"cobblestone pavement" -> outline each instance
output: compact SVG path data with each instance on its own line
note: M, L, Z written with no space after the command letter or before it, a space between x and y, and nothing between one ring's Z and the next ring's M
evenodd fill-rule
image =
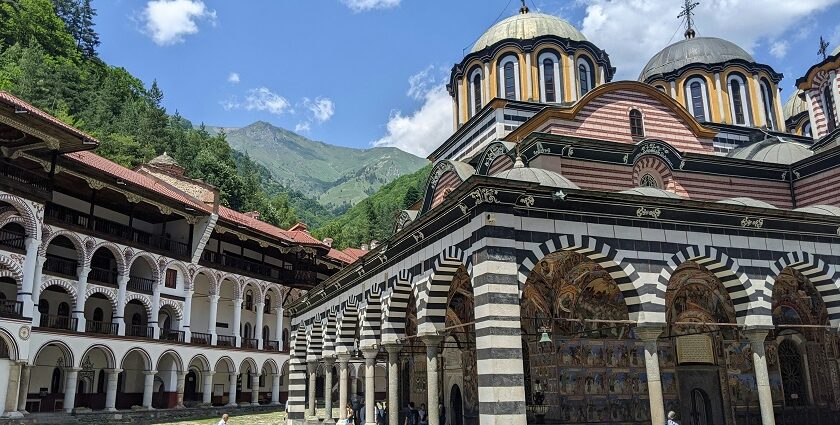
M228 422L228 425L280 425L285 424L286 414L283 412L276 412L272 413L268 413L238 416L231 416ZM165 422L159 424L161 425L216 425L221 418L214 418L212 419L191 420L174 422Z

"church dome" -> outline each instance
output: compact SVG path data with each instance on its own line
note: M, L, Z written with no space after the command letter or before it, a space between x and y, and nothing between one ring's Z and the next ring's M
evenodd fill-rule
M528 182L537 183L543 186L560 188L575 189L580 189L577 185L558 173L552 171L539 168L533 168L524 166L521 159L517 158L513 168L496 173L491 177Z
M551 35L575 41L586 41L585 36L569 22L555 16L538 13L521 13L498 22L481 35L473 47L471 53L479 51L500 41L507 39L527 40L546 35Z
M787 141L777 138L771 138L745 147L734 150L728 154L728 157L779 164L791 164L811 156L815 153L806 146L800 143Z
M675 193L667 191L662 189L651 187L634 187L636 188L625 190L618 193L640 196L665 198L678 199L683 199L683 197Z
M747 197L734 197L736 198L731 198L723 199L716 202L720 203L738 205L758 208L777 209L776 207L766 202Z
M829 205L813 205L811 206L803 207L795 209L794 211L816 214L832 216L840 216L840 207Z
M652 57L639 76L639 81L647 81L654 76L671 72L691 64L716 64L734 60L742 60L748 62L755 62L752 56L734 43L719 38L709 37L698 37L682 40L668 46Z
M783 106L783 111L784 119L786 120L799 114L808 111L806 101L800 98L801 90L797 90L785 103Z

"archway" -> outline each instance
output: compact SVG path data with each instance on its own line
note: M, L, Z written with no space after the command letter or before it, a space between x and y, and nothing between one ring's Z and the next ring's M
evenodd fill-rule
M117 259L117 255L119 255L119 251L114 252L115 247L106 246L102 246L95 250L90 259L90 271L88 275L88 281L92 283L116 287L117 283L117 279L120 271L120 264Z
M236 341L235 335L241 330L233 327L242 325L234 323L234 310L239 305L235 302L238 292L238 283L230 279L224 279L219 286L219 298L217 310L217 323L225 325L221 326L217 325L216 331L217 333L217 346L236 347ZM240 323L242 323L242 318L240 315Z
M84 248L82 244L79 240L61 234L52 238L49 242L46 248L45 253L46 260L43 267L43 274L64 278L73 279L78 278L78 272L80 261L84 260Z
M211 404L216 405L224 405L230 403L231 401L229 397L230 391L230 378L232 374L236 374L236 370L233 361L228 357L223 357L217 361L214 370L215 372L213 376L213 391Z
M633 334L627 306L618 286L608 271L598 263L577 252L559 251L547 255L537 262L527 277L522 294L521 324L522 328L526 400L529 422L566 423L612 423L649 421L646 380L643 347Z
M126 335L135 337L152 338L154 334L152 329L149 325L149 318L151 313L149 301L141 296L137 296L129 300L125 305L124 314L126 325Z
M107 288L101 288L89 295L85 301L84 311L85 323L85 332L110 335L117 335L117 325L112 319L116 309L116 305L113 293L106 293Z
M74 367L72 350L62 342L54 341L46 344L39 349L35 355L32 369L30 374L29 397L37 401L37 409L41 412L48 412L61 411L65 408L64 401L66 374L67 369Z
M80 370L77 375L76 407L84 407L96 410L100 410L105 408L105 402L107 386L107 369L112 369L116 366L114 355L110 348L103 346L95 346L88 349L86 353L82 356L82 360L80 366Z
M139 254L132 259L129 268L129 276L128 288L130 291L142 293L149 295L153 294L155 288L159 283L159 270L153 258L147 254Z
M458 388L458 395L460 399L457 419L459 423L478 424L478 387L474 316L475 304L471 279L464 266L460 266L454 275L448 291L445 325L447 336L444 340L442 353L444 360L441 389L446 396L445 388L452 385ZM444 406L451 405L452 401L443 399ZM455 419L455 412L450 409L449 416Z
M129 409L133 406L142 406L144 401L144 391L145 387L146 373L151 371L152 361L148 353L140 348L131 348L123 358L120 367L122 371L119 376L118 382L117 405L117 409Z
M191 343L207 345L211 345L211 336L209 332L210 324L211 297L216 291L213 277L206 271L199 271L193 279L194 291L192 297L191 315L190 319Z
M449 402L449 411L447 416L449 419L449 425L464 425L463 416L464 416L463 409L463 402L460 389L457 385L453 385L450 392Z
M153 392L153 407L158 408L169 408L177 406L178 402L177 397L177 393L179 374L183 369L182 360L176 352L171 350L162 354L158 360L156 368L157 372L155 380L161 384L156 385Z
M188 367L188 373L185 378L184 402L185 406L190 407L204 402L204 398L205 384L208 380L212 380L210 365L206 357L202 355L197 355L190 360ZM209 388L212 398L212 382L210 382Z
M43 289L40 291L38 309L40 316L39 326L53 329L68 330L76 330L76 319L71 317L71 312L75 304L76 295L75 289L68 281L60 279L54 279L47 282L42 285Z

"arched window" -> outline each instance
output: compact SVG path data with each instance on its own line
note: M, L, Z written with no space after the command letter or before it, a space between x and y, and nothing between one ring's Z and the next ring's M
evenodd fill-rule
M482 77L483 79L481 68L477 67L470 73L469 84L469 91L468 91L470 98L470 115L473 116L482 108Z
M643 119L641 112L637 109L632 109L629 113L629 119L631 134L632 137L644 137Z
M139 313L135 313L132 315L131 322L132 326L138 326L142 325L142 318L140 314Z
M509 55L500 61L499 66L500 84L499 82L500 92L500 97L511 100L516 100L520 98L520 94L518 74L519 73L518 64L518 59L513 55Z
M561 98L560 93L562 93L560 81L562 81L560 74L561 72L557 55L551 52L545 52L539 55L538 61L541 65L539 68L539 78L541 82L540 89L540 97L541 101L549 103L557 102Z
M773 92L771 91L769 82L765 79L761 79L760 83L760 87L762 94L763 106L767 124L768 129L776 129L775 117L774 102Z
M50 384L50 393L55 394L63 392L62 387L62 377L61 368L57 367L53 369Z
M640 188L641 187L661 188L659 182L653 175L649 173L645 173L640 179L639 184Z
M803 127L803 135L808 137L812 137L812 128L810 122L806 122Z
M270 295L266 295L264 300L263 313L266 314L270 314L271 312L271 297Z
M655 88L659 91L663 93L666 93L666 88L664 86L660 85L656 85Z
M580 57L577 61L577 68L579 85L578 89L580 98L594 88L595 78L592 64L587 57Z
M60 317L65 317L63 318L69 317L70 313L70 311L69 304L65 302L61 302L58 307L57 314Z
M687 108L694 118L699 121L709 121L709 117L707 108L708 100L705 80L700 77L693 77L686 81L685 89L686 97L686 104Z
M245 323L244 328L244 332L243 332L245 340L246 339L251 339L251 326L249 323Z
M96 322L102 322L103 320L103 316L104 316L102 308L96 307L93 313L93 321Z
M248 310L252 310L253 308L253 291L250 289L246 291L245 298L245 309Z
M169 314L165 313L164 312L164 316L162 329L167 330L171 330L171 318Z
M741 76L736 74L728 76L728 88L730 100L730 108L733 119L733 123L737 125L750 125L749 117L747 111L747 106L745 103L745 99L747 99L746 86L744 80Z
M268 326L264 326L262 330L262 338L264 342L265 342L269 341L270 337L270 330Z
M833 131L836 127L836 117L835 100L831 92L831 86L829 83L823 90L823 96L824 114L825 114L829 132Z

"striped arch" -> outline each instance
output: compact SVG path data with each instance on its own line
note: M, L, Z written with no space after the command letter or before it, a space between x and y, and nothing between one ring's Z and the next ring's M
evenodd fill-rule
M263 363L260 372L266 371L270 374L275 375L280 373L280 369L277 364L275 360L271 358L267 358Z
M195 280L199 275L203 275L208 281L208 287L209 295L219 295L219 286L218 275L211 269L203 267L198 267L195 271L191 280L191 285L190 289L194 291Z
M390 290L390 295L384 301L382 319L383 323L382 336L383 343L395 343L397 340L405 337L406 317L406 313L408 309L408 302L410 297L412 276L409 270L400 270L398 275L393 279Z
M520 285L520 293L535 265L543 258L552 253L560 251L574 252L585 256L607 271L622 293L631 320L639 320L641 311L664 312L664 301L659 305L651 305L657 301L642 301L641 296L647 292L633 266L624 262L623 256L615 249L595 238L589 236L573 235L555 235L550 239L531 250L520 263L518 274ZM664 289L653 298L660 298L664 300Z
M39 293L43 293L43 291L52 286L56 286L62 288L69 294L75 304L77 297L76 287L70 281L62 279L49 279L51 280L44 281L41 285Z
M181 261L172 259L168 261L164 264L162 269L165 277L165 271L170 268L175 270L179 272L183 278L183 284L184 290L188 291L193 289L193 278L195 275L195 270L191 271L185 263Z
M323 357L335 357L335 351L337 331L337 320L334 307L327 316L323 329Z
M128 293L126 296L125 302L126 306L129 302L136 300L140 302L145 308L147 312L148 320L152 321L153 316L152 315L156 313L152 307L151 301L146 297L137 293Z
M315 322L309 329L307 333L307 340L306 362L317 361L320 359L322 352L322 347L323 331L321 323Z
M13 278L16 282L18 290L22 289L23 273L20 262L11 257L0 254L0 277L6 277Z
M106 241L102 241L97 244L86 254L88 257L87 263L89 263L95 253L101 248L103 248L111 252L116 262L118 275L127 275L128 271L127 264L123 255L119 247L114 243Z
M189 366L191 366L197 362L198 365L200 365L201 369L198 369L202 372L206 372L210 371L210 362L204 354L197 354L192 357L188 363Z
M242 299L243 296L242 291L242 279L233 274L229 273L218 275L217 279L218 285L216 294L220 294L221 290L221 287L226 281L233 285L233 295L235 299Z
M660 189L675 192L676 188L676 184L671 170L667 163L660 158L651 154L647 155L641 155L634 165L632 173L633 185L637 187L641 185L641 179L644 174L650 174L661 183Z
M790 267L798 271L812 283L822 298L827 310L830 323L832 327L836 328L840 327L840 285L837 274L833 267L829 265L815 255L802 251L788 253L773 264L771 268L773 274L765 280L764 295L761 306L767 308L761 312L772 317L772 300L773 286L777 277L785 268Z
M110 301L115 315L120 315L117 311L117 295L113 289L97 286L89 286L85 292L84 299L85 303L89 297L94 294L102 294Z
M165 306L169 306L175 313L177 319L180 323L183 319L183 310L182 305L178 302L174 300L167 298L160 298L158 310L159 310Z
M375 283L371 288L362 317L359 347L360 349L371 348L375 348L378 346L381 330L382 307L381 302L381 292L379 283Z
M459 268L464 264L465 253L457 246L450 246L436 258L431 276L429 276L427 290L424 297L420 297L418 308L418 333L434 333L440 331L444 327L447 304L447 299L450 285Z
M161 282L161 272L160 267L157 261L151 254L143 252L139 252L131 256L127 261L127 268L130 272L132 265L133 267L134 262L142 258L147 264L152 271L155 283L159 285Z
M336 347L336 354L349 354L354 348L355 331L359 321L359 311L354 296L347 300L347 304L338 323L338 333Z
M79 266L86 266L88 257L86 245L79 237L77 233L66 230L60 229L59 230L51 231L47 234L39 249L39 256L46 256L46 252L50 243L58 236L64 236L68 238L74 246L77 254L77 259L79 263Z
M238 281L238 291L240 299L244 299L244 296L248 287L254 288L254 304L259 302L263 302L264 298L264 291L263 286L259 284L259 281L252 279L247 279L243 278Z
M445 196L476 172L472 166L463 162L452 160L440 160L433 166L426 184L421 211L421 213L428 211L441 202L442 202Z
M42 230L38 224L39 222L38 218L35 212L22 198L4 193L0 195L0 202L4 202L9 204L16 209L18 213L23 219L22 225L26 232L26 237L33 237L37 239L42 239Z
M25 226L25 219L19 215L14 211L6 211L0 214L0 229L11 223L16 223L22 226Z
M660 274L657 285L657 290L661 292L661 299L664 303L666 289L671 277L675 270L684 262L691 261L705 268L718 279L725 288L733 304L738 324L744 324L745 319L748 315L750 307L756 299L756 295L753 291L752 285L746 275L740 272L736 263L721 251L716 248L707 246L687 246L682 249L670 259Z

